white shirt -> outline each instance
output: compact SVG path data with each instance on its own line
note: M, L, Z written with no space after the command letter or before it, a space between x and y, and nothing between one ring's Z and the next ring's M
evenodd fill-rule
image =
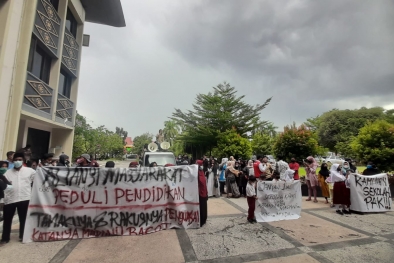
M256 196L256 193L254 184L252 184L248 183L246 187L246 194L249 198L250 197Z
M15 169L11 169L7 171L4 175L7 179L10 183L11 181L12 187L8 187L4 191L4 203L5 205L22 201L30 200L31 196L31 183L33 182L34 176L36 172L35 170L27 167L22 167L19 171Z
M280 174L280 178L281 180L285 180L286 178L286 171L290 169L288 163L282 160L279 161L275 164L278 165L278 170Z
M264 163L259 163L259 169L261 172L265 172L265 171L267 167L268 166Z

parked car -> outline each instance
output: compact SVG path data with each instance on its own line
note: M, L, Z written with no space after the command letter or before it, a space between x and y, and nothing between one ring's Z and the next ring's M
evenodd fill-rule
M344 159L337 156L332 156L330 157L329 157L323 160L323 162L325 162L330 165L333 164L337 164L344 165L342 164L346 161Z

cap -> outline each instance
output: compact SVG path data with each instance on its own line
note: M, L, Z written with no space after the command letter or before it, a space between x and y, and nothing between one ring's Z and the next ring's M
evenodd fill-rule
M90 155L88 154L83 154L80 156L84 158L88 161L86 162L91 162L90 157Z

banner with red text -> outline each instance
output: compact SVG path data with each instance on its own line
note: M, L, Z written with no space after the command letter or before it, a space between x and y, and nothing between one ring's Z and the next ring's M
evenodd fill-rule
M23 242L68 240L73 239L120 235L143 235L171 228L199 228L198 168L196 164L191 166L155 167L127 168L81 168L51 167L39 168L34 179L32 194L25 227Z
M293 181L280 181L276 182L268 181L258 181L257 186L257 196L255 214L257 222L269 222L283 220L291 220L300 218L302 202L301 183L298 179Z

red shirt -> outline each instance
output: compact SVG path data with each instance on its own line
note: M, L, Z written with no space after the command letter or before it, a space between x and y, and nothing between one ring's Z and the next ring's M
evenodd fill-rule
M292 163L291 161L289 164L289 167L290 169L295 171L294 176L294 180L299 180L299 175L298 171L300 166L299 165L297 162Z
M207 197L208 195L207 189L206 178L203 170L199 170L198 173L198 184L199 196L202 197Z
M254 174L255 178L259 178L262 172L260 171L259 167L260 161L256 160L253 164Z

